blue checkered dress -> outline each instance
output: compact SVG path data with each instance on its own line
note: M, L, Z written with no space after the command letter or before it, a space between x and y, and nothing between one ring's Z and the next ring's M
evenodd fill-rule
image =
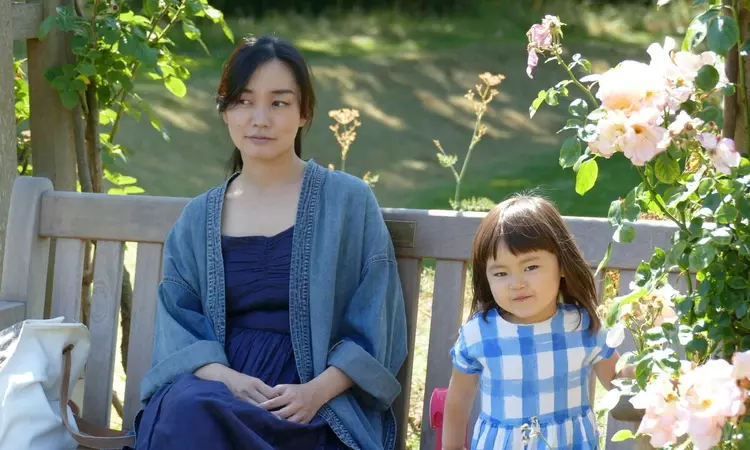
M594 364L611 356L615 350L605 345L606 329L594 334L588 332L589 316L585 310L572 305L560 304L557 313L547 321L528 325L513 324L505 320L494 310L488 313L486 321L478 314L461 327L457 341L451 352L454 366L464 373L479 375L479 392L481 396L481 413L475 425L471 443L471 450L514 450L519 449L589 450L598 448L598 434L589 386ZM523 445L521 425L531 423L532 417L536 417L549 447L540 438L532 438L528 446Z

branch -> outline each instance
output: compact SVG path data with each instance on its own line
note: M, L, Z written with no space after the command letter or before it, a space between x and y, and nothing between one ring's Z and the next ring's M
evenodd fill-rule
M92 180L92 192L98 193L102 192L102 184L103 172L101 156L101 146L99 130L99 108L98 99L96 93L96 84L93 79L87 89L85 98L88 105L88 112L86 116L86 141L87 147L88 167Z
M684 223L680 221L676 218L668 211L666 207L657 195L655 188L651 185L647 177L644 172L641 168L636 166L637 171L641 176L649 191L654 201L657 205L664 215L674 222L680 229L686 232L688 231Z
M77 106L74 111L74 126L75 150L78 176L81 186L82 192L93 192L91 177L89 170L86 154L86 148L84 126L82 114L82 106Z

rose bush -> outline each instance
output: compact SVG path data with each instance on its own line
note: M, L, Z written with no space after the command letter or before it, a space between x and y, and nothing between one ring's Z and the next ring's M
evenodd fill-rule
M613 242L628 243L636 237L634 223L645 214L673 222L675 231L669 248L656 248L650 260L641 262L628 295L606 300L600 311L609 332L608 344L618 346L629 332L633 338L635 349L622 355L621 364L634 364L636 378L616 380L616 387L603 401L605 409L616 405L621 395L629 395L631 404L644 412L636 435L648 435L652 446L660 448L687 444L698 450L713 448L750 448L750 419L747 414L750 365L750 163L737 149L732 136L722 136L723 98L737 91L746 126L750 124L743 63L737 87L727 79L724 66L726 54L733 48L744 48L737 25L738 6L715 1L694 1L698 11L680 49L671 37L647 47L643 61L627 60L602 74L591 74L591 63L577 53L567 63L562 43L564 22L550 14L529 29L527 74L531 77L541 58L560 64L570 77L540 93L530 106L531 118L542 104L556 106L567 97L570 117L560 131L569 133L560 150L560 165L576 172L575 190L582 196L596 184L599 163L619 156L631 160L642 181L610 205L607 217L614 228ZM629 430L616 433L616 441L634 437ZM611 242L598 270L606 266L612 250Z

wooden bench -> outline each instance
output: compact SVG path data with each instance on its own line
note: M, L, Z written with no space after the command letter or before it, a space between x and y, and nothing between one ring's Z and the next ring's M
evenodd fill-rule
M0 329L27 318L44 318L45 298L50 298L50 317L64 316L69 321L80 321L84 239L98 241L90 313L91 351L86 370L82 407L82 417L101 425L109 425L115 361L120 293L125 242L137 243L133 299L123 423L126 429L139 409L139 382L150 366L157 288L161 275L162 245L168 232L189 199L147 196L121 196L54 191L50 181L42 178L20 177L15 182L12 194L0 294ZM422 424L421 450L433 450L435 433L429 426L429 400L433 389L448 386L451 369L449 351L463 317L466 275L473 236L484 214L434 210L387 209L383 212L392 235L398 256L400 274L407 306L409 358L399 376L403 389L394 406L399 426L399 448L404 448L412 381L413 361L422 265L426 261L435 260L434 294L431 307L431 320ZM620 291L626 291L639 263L649 259L655 247L668 248L673 228L662 222L645 222L636 224L637 242L626 245L615 245L609 267L620 271ZM593 269L604 254L613 231L606 219L567 217L567 222ZM609 433L632 425L609 420ZM630 443L608 444L607 449L633 448ZM50 238L56 239L54 255L50 255Z

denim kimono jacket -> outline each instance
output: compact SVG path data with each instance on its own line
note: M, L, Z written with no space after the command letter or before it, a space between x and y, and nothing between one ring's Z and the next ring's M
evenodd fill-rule
M330 366L338 367L353 380L355 385L323 406L319 413L343 442L354 450L394 449L396 437L396 425L391 405L402 389L395 376L406 359L407 346L405 308L392 241L372 191L362 180L344 173L331 171L309 160L304 173L292 245L289 300L291 339L301 383L308 382ZM159 287L152 366L141 384L141 398L144 403L162 386L209 363L229 364L224 349L226 335L224 274L221 241L221 221L224 196L229 181L189 201L166 239L163 260L163 279Z

